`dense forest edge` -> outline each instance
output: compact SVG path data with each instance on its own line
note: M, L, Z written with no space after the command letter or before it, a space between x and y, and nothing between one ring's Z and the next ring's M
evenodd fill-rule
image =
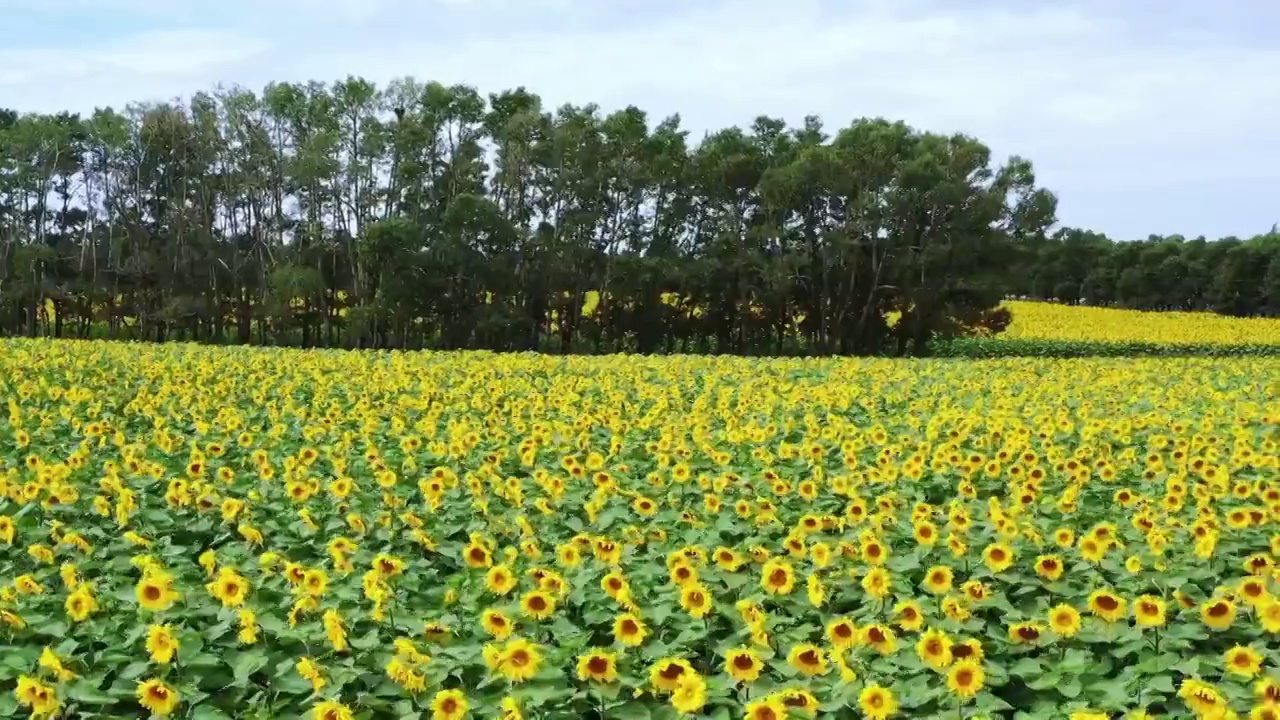
M524 88L483 96L473 88L401 79L381 88L363 79L269 85L260 94L239 88L197 93L189 100L47 116L0 109L0 335L364 348L490 349L499 351L992 356L998 354L1113 354L1126 348L990 341L1011 319L998 304L1007 296L1151 310L1201 310L1236 316L1280 316L1280 232L1216 240L1158 237L1120 242L1087 230L1057 227L1055 194L1037 184L1031 162L1016 156L995 164L990 149L974 137L928 133L885 119L859 119L831 132L814 116L795 127L769 117L694 138L676 115L655 123L635 106L604 115L595 105L549 107ZM1179 348L1177 354L1270 354L1266 346ZM1169 354L1168 348L1132 346L1127 354Z

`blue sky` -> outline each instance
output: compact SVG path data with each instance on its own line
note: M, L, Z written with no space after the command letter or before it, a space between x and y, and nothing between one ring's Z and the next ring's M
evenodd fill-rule
M999 158L1015 153L1031 158L1041 182L1060 194L1059 220L1127 239L1155 233L1251 235L1280 222L1280 5L1276 0L684 0L218 0L0 0L0 105L27 111L76 110L177 97L231 83L258 89L271 80L334 80L352 73L380 82L403 76L470 84L487 93L524 84L549 104L597 102L605 111L635 103L655 120L677 111L694 134L771 115L797 123L807 114L819 114L832 130L859 116L885 116L933 131L971 133L989 144Z

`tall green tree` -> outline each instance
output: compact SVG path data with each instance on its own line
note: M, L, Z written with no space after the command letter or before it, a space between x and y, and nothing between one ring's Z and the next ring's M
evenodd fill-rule
M258 93L238 88L195 94L189 101L98 110L86 117L0 111L0 333L388 348L477 348L566 352L881 353L926 354L932 340L984 323L999 300L1010 295L1155 309L1204 309L1243 315L1280 313L1280 234L1216 241L1172 237L1119 243L1097 233L1055 226L1055 197L1037 184L1030 162L1016 157L998 164L978 139L921 132L901 122L865 118L829 128L812 116L795 127L769 116L693 139L677 115L657 121L635 106L607 113L590 104L550 108L525 87L483 96L471 87L400 79L380 88L358 77L331 82L272 83Z

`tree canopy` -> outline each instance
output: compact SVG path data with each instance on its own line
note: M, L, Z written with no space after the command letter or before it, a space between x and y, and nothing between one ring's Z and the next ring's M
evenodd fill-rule
M1037 184L1030 161L1017 157L995 164L988 148L974 137L923 132L886 119L857 119L834 131L812 116L796 128L768 116L694 140L676 115L656 123L635 106L605 114L592 104L550 108L524 88L483 96L473 88L399 79L384 88L355 77L334 83L272 84L259 93L237 88L195 94L189 101L96 110L90 117L0 112L0 333L345 347L534 349L563 352L926 353L930 339L1001 320L992 310L1009 293L1079 302L1125 303L1146 307L1206 307L1239 314L1278 312L1280 261L1276 237L1212 243L1162 239L1130 244L1055 226L1056 198Z

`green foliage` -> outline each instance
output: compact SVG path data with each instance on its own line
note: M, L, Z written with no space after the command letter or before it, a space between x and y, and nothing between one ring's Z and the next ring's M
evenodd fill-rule
M1202 237L1189 240L1177 235L1121 243L1096 233L1065 227L1047 238L1033 240L1024 244L1009 285L1010 293L1029 298L1124 307L1143 310L1206 310L1234 316L1280 316L1280 234L1276 230L1244 240L1232 236L1213 243Z
M919 132L900 122L861 118L830 134L815 117L794 128L768 117L691 142L676 116L656 123L634 106L604 115L594 104L545 109L540 98L522 89L483 97L471 87L402 80L381 89L357 77L333 83L270 84L260 95L244 90L197 94L187 102L102 110L89 117L12 114L0 135L0 333L33 335L329 346L475 348L572 352L698 352L746 354L924 354L933 338L957 333L1005 296L1004 259L1021 244L1041 239L1054 221L1055 198L1037 185L1029 161L1017 158L995 167L989 149L975 138ZM890 328L890 312L904 319Z

